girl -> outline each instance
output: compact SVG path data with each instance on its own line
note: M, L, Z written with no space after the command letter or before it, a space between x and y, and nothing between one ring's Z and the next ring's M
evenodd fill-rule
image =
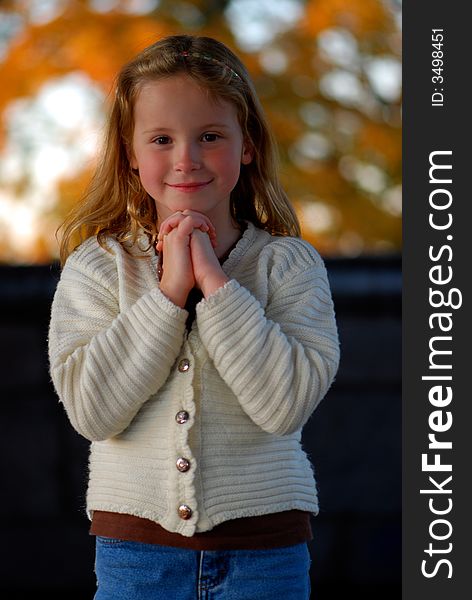
M318 510L313 470L300 444L301 429L334 380L339 358L337 330L326 272L318 252L300 238L298 221L277 179L274 142L245 67L226 46L210 38L181 35L162 39L142 52L120 72L108 126L105 147L88 195L66 222L61 247L64 269L53 301L49 340L51 377L74 428L91 442L87 511L96 540L97 600L191 599L195 598L265 600L276 594L285 600L309 598L309 565L310 515ZM71 252L79 232L83 242Z

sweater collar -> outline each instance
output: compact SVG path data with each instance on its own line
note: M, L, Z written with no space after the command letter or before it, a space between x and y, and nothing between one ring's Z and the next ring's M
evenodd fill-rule
M256 234L256 228L252 222L246 221L247 226L241 237L224 262L222 266L223 269L226 274L231 271L252 243Z

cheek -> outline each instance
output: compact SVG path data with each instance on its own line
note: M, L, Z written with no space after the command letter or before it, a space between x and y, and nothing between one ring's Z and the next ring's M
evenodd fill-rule
M138 167L139 171L139 176L141 183L145 189L149 192L149 187L152 182L152 178L150 173L148 169L146 168L146 164L142 162L140 162Z
M156 160L156 157L152 157L146 156L138 156L138 166L140 179L144 186L151 184L156 184L162 179L163 167L160 160Z
M218 170L224 177L228 184L234 187L239 179L240 169L241 168L240 155L237 151L234 151L223 154L225 155L218 157L217 166Z

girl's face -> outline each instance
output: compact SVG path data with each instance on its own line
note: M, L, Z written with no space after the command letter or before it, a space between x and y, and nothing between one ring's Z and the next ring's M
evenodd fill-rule
M252 159L252 150L244 140L234 105L224 100L216 102L189 77L184 75L177 75L144 84L137 96L134 112L134 130L130 160L132 168L139 170L139 177L144 188L155 201L160 221L178 210L191 209L206 214L216 227L230 220L230 194L238 181L241 164L248 164Z

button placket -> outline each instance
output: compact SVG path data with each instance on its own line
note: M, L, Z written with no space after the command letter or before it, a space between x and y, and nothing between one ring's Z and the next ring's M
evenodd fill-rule
M181 495L181 503L177 507L177 512L180 519L185 520L191 519L194 511L189 505L184 502L188 492L192 494L191 490L187 490L187 485L184 481L188 481L187 477L181 477L179 486ZM177 364L178 378L180 375L192 374L191 369L191 356L187 355L180 358ZM191 460L183 455L176 458L175 467L179 473L184 474L192 469L192 465ZM190 419L190 412L182 408L175 415L175 421L178 426L184 425L188 423ZM182 440L183 444L180 450L185 452L186 443ZM185 430L188 428L184 428L181 432L186 438ZM191 383L187 378L187 383Z

